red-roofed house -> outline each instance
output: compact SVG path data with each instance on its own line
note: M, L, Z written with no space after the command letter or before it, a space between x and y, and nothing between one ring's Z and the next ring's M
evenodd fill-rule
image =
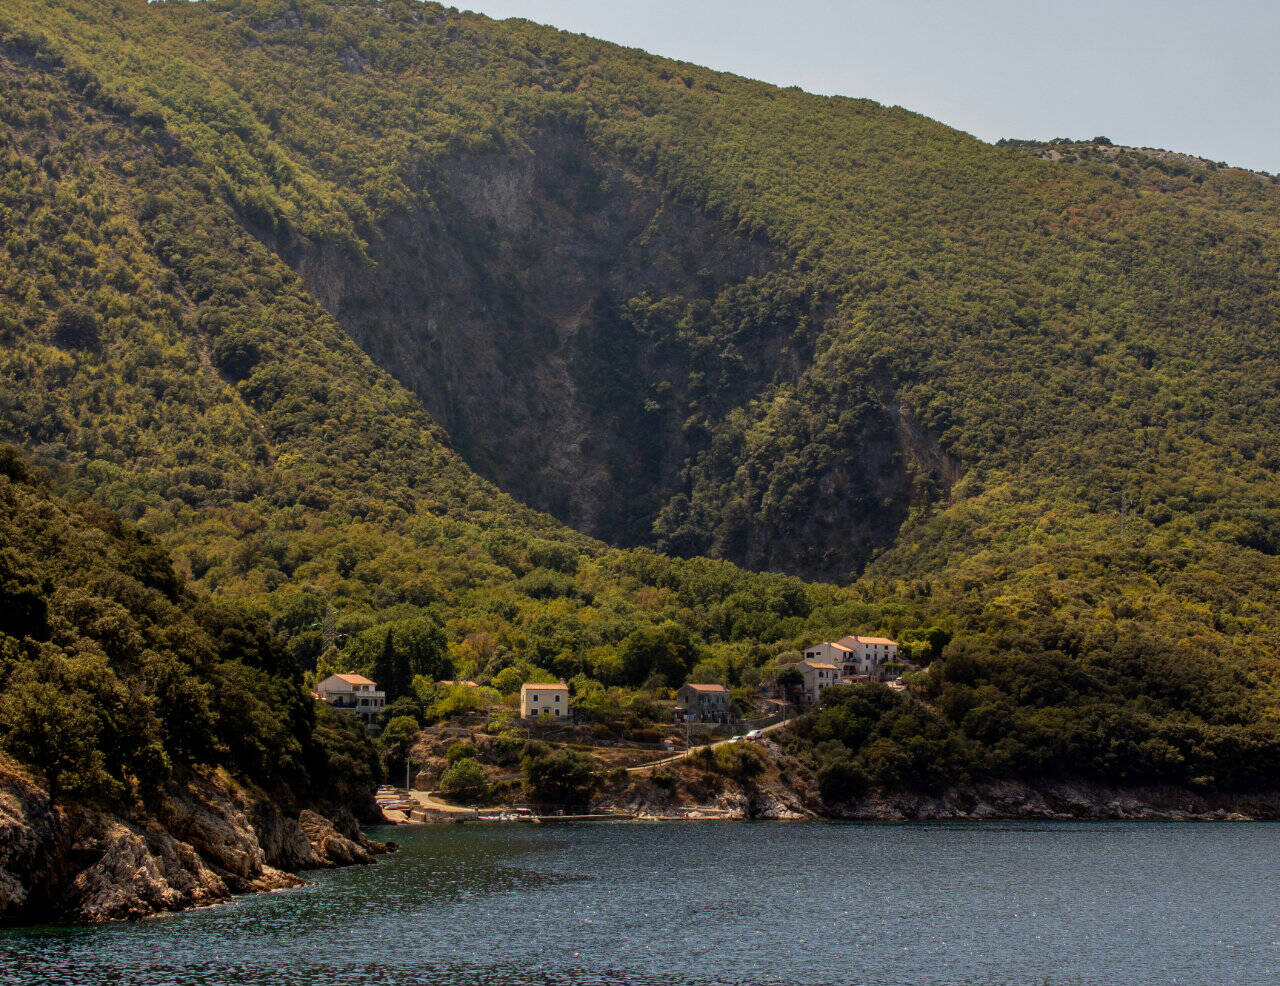
M677 704L687 717L701 721L726 722L731 714L731 704L729 692L722 684L685 683L676 693Z
M842 683L843 677L840 667L833 663L807 658L793 666L796 671L800 673L803 679L803 702L807 705L817 704L825 691L829 688Z
M844 677L881 675L884 664L897 661L897 643L887 638L850 635L838 641L821 643L806 648L804 652L806 660L815 660L836 664Z
M385 704L385 692L378 690L375 682L359 674L349 673L331 675L317 684L316 691L320 699L337 709L350 712L360 717L367 727L375 725Z

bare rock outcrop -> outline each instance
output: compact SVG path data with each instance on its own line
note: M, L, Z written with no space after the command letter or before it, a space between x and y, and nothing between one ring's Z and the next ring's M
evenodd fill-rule
M233 894L281 889L305 882L294 873L301 870L371 862L388 848L365 838L351 812L339 809L327 816L306 808L293 818L267 797L236 789L214 777L195 776L170 790L157 804L124 810L81 804L55 805L44 790L20 772L0 769L0 923L39 920L61 920L90 923L139 918L156 913L207 905L226 900Z
M263 799L251 806L248 812L250 820L266 859L271 866L290 872L322 866L303 828L298 819L287 816L274 801Z
M65 868L59 865L71 843L64 820L54 809L48 794L22 773L5 762L0 762L0 923L20 913L40 914L52 894L52 890L65 876Z
M338 828L332 820L310 810L304 810L299 817L299 823L311 846L318 866L331 866L373 863L377 852L382 851L378 845L367 840L352 823L345 833Z
M155 823L139 826L107 814L85 813L78 823L73 851L77 857L93 859L79 871L62 891L56 910L57 916L78 922L91 923L143 917L156 912L178 910L225 900L233 890L191 844L179 840Z

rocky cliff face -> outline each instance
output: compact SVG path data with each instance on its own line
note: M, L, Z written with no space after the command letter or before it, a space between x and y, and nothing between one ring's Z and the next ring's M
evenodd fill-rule
M622 545L649 541L653 518L690 450L681 430L695 354L655 324L644 306L661 298L678 319L689 305L708 305L722 289L781 266L781 257L589 150L584 139L566 130L535 136L526 149L459 157L443 163L429 180L433 208L392 216L371 242L373 267L333 247L277 248L302 274L308 286L371 357L419 396L475 469L519 498L588 533ZM742 378L740 401L773 377L776 369L763 351L746 354L752 370Z
M54 809L46 792L6 764L0 762L0 922L24 911L39 912L43 906L68 879L70 868L69 855L72 841L66 819Z
M715 483L732 490L743 452L714 437L722 422L745 409L801 376L830 305L808 293L786 255L664 191L656 183L593 150L581 133L553 128L531 138L527 147L451 158L426 177L432 206L391 216L370 237L371 263L333 244L265 241L301 273L307 285L369 355L417 394L473 468L518 498L593 536L621 546L651 544L679 554L714 554L754 568L839 579L894 536L909 505L913 470L921 458L904 446L894 413L870 393L866 420L852 420L839 449L805 475L800 518L746 519L728 536L708 536L704 519L684 516L708 469ZM732 494L716 493L718 515L742 510ZM664 509L683 530L670 538L657 529ZM832 559L814 548L839 544Z
M261 795L235 790L213 778L196 777L147 811L119 812L81 806L54 806L46 793L16 770L0 771L0 923L59 920L88 923L137 918L224 901L234 894L283 888L304 882L295 873L300 870L370 862L387 848L364 838L349 814L338 812L333 820L308 809L293 818Z

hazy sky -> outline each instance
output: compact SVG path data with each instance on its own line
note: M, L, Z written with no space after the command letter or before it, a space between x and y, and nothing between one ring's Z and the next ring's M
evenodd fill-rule
M693 3L670 0L452 0L456 5L497 17L517 16L782 85L796 85L813 92L858 96L907 107L986 139L1108 136L1118 143L1165 147L1268 172L1280 172L1280 0L937 0L702 0Z

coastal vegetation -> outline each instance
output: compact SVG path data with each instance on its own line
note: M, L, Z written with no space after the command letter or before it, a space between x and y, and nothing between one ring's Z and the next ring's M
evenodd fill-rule
M634 737L685 679L722 682L743 702L789 653L858 629L891 635L924 670L908 695L862 686L834 696L797 724L792 752L834 804L874 787L933 790L957 779L1078 777L1237 792L1267 786L1280 762L1275 659L1280 650L1280 359L1275 286L1280 260L1280 189L1272 177L1129 150L1042 160L1039 147L993 147L900 108L780 89L517 21L499 22L416 0L212 0L200 3L9 0L0 14L0 435L27 458L6 453L0 743L64 797L141 795L187 765L226 765L263 786L370 785L402 761L415 727L509 702L523 682L565 680L585 722ZM303 685L354 669L389 693L382 759L350 723L313 707ZM514 758L539 799L586 802L602 779L576 754L532 749ZM366 326L337 295L346 283L373 284L385 308ZM624 264L582 228L623 228L639 216ZM592 487L581 503L553 491L541 466L565 449L569 489ZM746 779L759 768L746 752L724 753L713 769ZM478 756L459 756L449 785L476 790ZM386 298L440 296L445 308L399 311ZM571 258L541 282L526 275L541 255ZM394 259L421 246L425 273L416 281ZM496 425L480 406L516 394ZM571 237L559 254L534 229ZM537 320L544 303L574 318Z
M89 501L70 502L54 494L38 471L9 447L0 447L0 664L0 750L36 771L56 801L98 801L119 806L153 800L181 776L203 767L227 767L243 780L290 801L358 804L379 774L371 744L355 724L309 701L301 687L301 672L271 633L266 620L238 606L210 601L186 591L167 554L143 533Z

